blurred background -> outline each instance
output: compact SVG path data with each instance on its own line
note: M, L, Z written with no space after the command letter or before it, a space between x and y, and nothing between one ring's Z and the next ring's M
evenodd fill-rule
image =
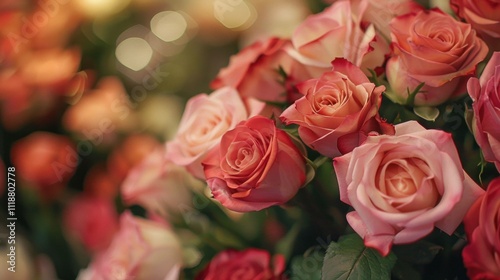
M174 134L187 99L199 93L210 93L209 85L220 69L228 64L230 56L251 43L271 35L289 37L296 26L308 15L322 10L326 4L319 0L35 0L1 0L0 5L0 191L1 200L0 221L6 221L8 214L6 177L8 168L15 167L16 273L11 275L6 269L9 231L5 226L0 227L0 279L75 279L80 269L87 266L92 254L107 246L118 225L118 215L125 207L119 192L120 185L131 169L142 161L147 154L162 146Z

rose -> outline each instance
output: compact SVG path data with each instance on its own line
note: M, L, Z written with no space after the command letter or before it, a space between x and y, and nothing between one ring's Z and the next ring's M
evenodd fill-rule
M118 218L113 201L111 200L85 195L81 195L71 201L65 209L63 217L64 226L73 237L82 242L86 249L92 252L97 252L106 249L118 228Z
M229 87L225 87L214 91L211 95L200 94L190 99L187 104L179 126L178 131L174 139L167 143L167 150L166 157L174 163L185 167L195 176L199 178L204 178L203 169L201 163L207 153L217 145L225 132L233 128L240 122L249 118L249 117L257 114L264 108L265 104L254 99L247 99L243 100L235 89Z
M395 17L415 11L422 10L422 7L416 2L412 0L394 0L390 1L370 0L351 0L351 5L356 6L355 10L362 8L366 10L363 14L362 21L372 23L376 28L385 38L390 39L390 29L389 25L391 20ZM361 7L356 7L358 5Z
M284 49L292 44L288 40L271 37L265 40L258 41L245 48L231 58L228 66L219 71L218 75L211 83L212 88L216 89L226 86L236 88L242 97L252 97L260 100L274 102L284 102L294 97L292 96L287 96L287 90L286 86L295 84L295 81L302 81L310 77L303 67L292 58ZM287 75L287 81L282 77L279 72L280 67Z
M457 21L452 17L437 9L403 15L393 19L390 25L393 44L394 54L387 63L386 72L388 81L391 89L387 92L389 98L396 103L406 104L409 98L409 93L413 92L421 83L425 84L416 96L412 105L421 106L433 106L438 105L448 100L465 94L465 84L468 78L473 75L477 64L483 60L488 52L486 44L476 36L476 32L468 24Z
M303 155L285 132L277 129L273 121L261 116L256 116L239 124L233 129L224 134L218 147L209 154L203 163L207 183L215 199L228 209L240 212L257 211L275 205L284 203L291 199L305 182L305 161Z
M11 158L13 166L15 166L18 178L28 183L21 185L31 187L36 189L43 198L49 200L54 199L58 196L74 173L78 163L78 156L73 143L65 136L55 134L47 132L37 131L15 142L11 151Z
M472 107L474 114L472 124L473 133L478 144L481 148L486 161L493 162L499 171L500 169L500 131L497 129L500 124L500 115L499 111L500 107L500 52L495 52L482 73L480 79L474 77L469 80L467 84L468 92L473 101Z
M361 143L371 131L394 133L392 126L380 121L378 111L381 101L381 95L384 90L384 86L376 87L359 68L346 60L338 58L332 62L333 69L323 74L320 78L308 80L298 86L299 91L304 95L282 113L280 119L287 124L298 124L299 135L306 145L328 157L335 157L348 152Z
M427 130L414 121L396 125L396 135L369 136L365 142L350 153L334 159L334 166L339 185L341 200L356 210L347 214L347 221L364 240L366 246L375 248L384 256L388 254L392 244L402 244L414 242L430 233L435 226L448 234L452 234L473 202L484 192L463 170L457 151L450 134L439 130Z
M187 206L191 204L191 200L190 187L195 185L198 181L195 182L194 178L183 168L174 164L164 157L165 150L163 148L152 153L142 162L131 170L121 187L121 191L124 202L128 205L138 204L153 212L165 217L182 210L181 206Z
M377 34L373 25L360 21L366 9L366 5L351 6L351 1L338 1L331 6L320 13L309 16L295 31L292 37L293 48L287 48L288 52L298 61L308 67L312 77L318 77L325 71L329 70L332 61L337 57L343 57L362 69L365 74L370 74L369 69L374 70L382 66L385 60L385 55L389 53L389 47L386 41L381 36Z
M500 38L500 6L497 0L451 0L450 4L452 8L458 16L470 24L494 50L500 50L500 44L498 41Z
M77 279L82 280L133 279L158 279L173 280L178 279L180 268L182 265L182 249L179 241L177 237L164 222L159 221L147 220L133 216L133 215L126 211L120 218L120 228L108 249L103 253L95 257L87 269L80 272Z
M464 219L464 223L468 241L468 245L463 249L462 254L467 273L470 279L498 279L500 276L500 264L498 258L500 251L499 242L500 226L498 218L500 214L500 206L498 202L500 201L500 178L496 178L489 184L486 192L482 198L476 201L467 214Z
M269 252L259 249L250 248L243 251L238 251L231 249L226 250L219 253L213 258L207 266L196 278L196 280L227 280L231 279L250 280L271 280L286 279L282 276L285 265L285 258L281 255L276 255L271 259Z

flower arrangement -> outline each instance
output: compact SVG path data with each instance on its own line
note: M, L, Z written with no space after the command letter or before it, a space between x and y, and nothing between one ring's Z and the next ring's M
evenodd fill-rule
M446 11L421 1L333 0L300 23L289 38L267 37L258 40L236 52L210 83L211 93L198 93L187 100L176 130L163 143L145 136L136 136L117 150L107 165L90 172L88 191L65 208L63 219L67 232L90 252L86 267L79 271L77 279L304 279L500 279L498 206L500 159L499 101L500 85L500 5L492 0L468 1L451 0ZM28 183L39 187L45 201L51 201L74 174L78 161L72 167L62 163L84 149L63 136L38 132L13 144L11 161ZM95 143L113 143L116 133L95 133L95 126L107 132L110 125L124 132L135 123L125 121L133 105L124 101L115 104L117 111L97 106L106 102L84 100L123 100L124 89L115 78L108 78L64 113L63 122L69 130ZM88 92L89 71L72 77L64 76L56 85ZM55 178L47 167L55 162L61 163ZM96 106L93 115L84 117L85 106ZM39 156L47 160L34 163L27 158ZM142 151L128 154L131 148L139 146ZM110 169L112 179L99 172ZM42 80L44 88L56 86ZM112 202L118 195L120 199L118 207Z

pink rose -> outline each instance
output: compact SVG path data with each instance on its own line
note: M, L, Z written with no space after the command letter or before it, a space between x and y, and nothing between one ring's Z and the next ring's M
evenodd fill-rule
M287 95L287 84L293 85L295 80L301 81L310 77L302 66L285 52L285 48L291 45L290 40L280 39L275 37L271 37L266 40L256 42L245 48L231 58L228 67L222 69L211 84L212 88L217 89L226 86L236 88L242 97L252 97L260 100L274 102L285 102L293 97ZM290 80L284 81L278 70L280 67L284 70Z
M499 239L500 233L500 226L498 218L500 211L500 178L496 178L490 183L484 196L480 199L476 201L467 214L464 219L464 223L468 241L468 245L463 249L462 254L467 273L470 279L500 279L500 263L498 256L500 253Z
M498 41L500 38L500 6L498 0L451 0L450 4L452 8L459 17L470 23L475 30L479 33L492 49L496 50L500 50L500 42Z
M412 12L418 11L423 9L418 3L412 0L393 0L389 1L371 0L351 0L351 5L356 6L362 6L354 9L359 9L364 6L365 12L363 15L362 21L372 23L375 27L385 38L390 39L390 29L389 25L391 20L396 17L402 15Z
M217 149L213 150L203 163L207 182L215 199L228 209L240 212L257 211L271 206L285 203L293 197L305 182L305 161L303 155L285 132L277 129L273 121L261 116L255 116L246 121L239 124L233 129L224 134Z
M121 187L121 191L124 202L128 205L137 204L141 205L147 209L164 217L181 210L187 205L191 205L191 201L190 186L194 184L194 178L183 168L164 158L165 153L164 149L159 149L150 154L144 161L130 171Z
M308 80L298 86L299 91L305 95L284 111L280 119L287 124L299 124L298 134L305 144L324 155L330 157L335 157L350 151L361 143L371 131L394 133L392 125L381 122L378 114L384 86L376 87L359 68L341 57L332 61L333 69L323 74L320 78Z
M474 112L472 127L475 138L483 153L485 160L496 164L497 170L500 170L500 131L497 129L500 124L500 52L495 52L482 73L480 79L473 77L469 80L467 86L469 94L473 101L472 107Z
M476 36L476 32L472 30L470 25L459 21L437 9L434 9L400 16L392 20L391 25L394 54L387 63L386 70L387 78L391 88L387 93L389 98L396 103L406 104L409 96L408 92L412 92L422 83L426 84L415 97L414 106L433 106L438 105L448 100L465 94L465 87L467 79L475 73L476 65L484 59L488 52L488 48L484 42Z
M166 224L159 221L147 220L133 216L133 215L126 211L120 218L120 227L119 231L115 236L111 244L107 250L94 258L88 268L80 272L77 279L82 280L136 279L150 279L177 280L179 276L179 272L182 265L182 250L180 242L175 234L169 228Z
M360 21L366 9L366 5L359 5L355 10L350 1L338 1L321 13L309 16L295 31L292 37L293 48L288 49L289 53L302 64L308 66L312 77L319 77L324 71L328 71L331 65L331 61L338 57L342 57L348 60L360 68L366 74L370 73L367 69L375 69L382 66L389 51L389 47L386 41L381 36L377 34L374 26Z
M265 104L254 99L247 99L243 100L235 89L229 87L225 87L214 91L211 95L200 94L190 99L187 104L179 126L178 131L174 139L167 143L167 149L166 158L177 164L186 167L195 176L199 178L204 178L202 163L207 153L219 143L223 134L229 130L234 128L238 123L247 119L259 113L264 108Z
M250 248L243 251L238 251L231 249L226 250L219 253L214 257L208 265L195 279L198 280L229 280L233 279L248 280L272 280L287 279L283 275L285 264L285 258L281 255L275 255L271 260L271 256L269 252L259 249Z
M64 211L63 221L64 225L68 232L85 246L90 252L97 252L107 248L118 228L118 216L113 201L101 198L81 195L70 202Z
M464 172L455 146L450 134L439 130L427 130L414 121L396 125L396 135L369 136L365 142L350 153L334 159L334 165L339 185L341 200L353 207L355 211L347 213L347 221L364 240L366 246L375 248L384 256L390 252L392 244L402 244L414 242L429 234L435 226L449 234L453 233L469 208L484 191Z

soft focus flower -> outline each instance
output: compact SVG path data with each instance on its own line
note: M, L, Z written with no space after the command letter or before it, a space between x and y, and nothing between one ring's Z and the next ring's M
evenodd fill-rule
M305 95L284 111L280 118L287 124L299 124L299 135L306 145L326 156L333 157L349 152L365 140L368 134L373 131L379 132L394 133L391 125L382 122L378 115L382 94L384 86L375 87L360 69L345 59L339 58L332 62L333 69L323 74L320 78L309 80L299 85L298 90Z
M97 197L93 197L88 195L81 195L72 200L64 210L63 220L64 226L68 232L80 242L82 242L86 249L92 252L98 252L107 248L118 228L118 216L113 201Z
M121 191L123 199L127 205L138 204L149 210L159 214L164 217L172 213L178 212L191 204L190 186L195 182L192 177L184 168L174 164L165 157L165 149L158 149L149 155L138 165L131 170L121 187Z
M79 49L63 49L53 48L55 49L26 51L12 62L3 64L4 68L0 69L0 100L2 124L10 130L15 130L33 120L39 122L48 117L62 105L63 97L73 90L81 90L76 88L77 86L75 76L79 66L81 55Z
M375 70L383 65L386 57L390 50L386 40L376 33L374 25L360 22L365 11L367 5L359 5L355 10L350 1L338 1L331 6L320 13L308 17L295 31L292 37L293 48L289 48L289 53L302 64L307 65L313 78L320 76L322 72L329 70L332 61L337 57L342 57L359 67L366 74L370 74L369 69Z
M471 24L473 28L477 31L493 50L500 50L500 6L497 0L451 0L450 4L452 8L459 17Z
M460 223L465 214L474 201L484 192L463 170L456 148L450 134L439 130L427 130L414 121L396 125L396 135L369 136L363 144L348 154L334 159L334 165L339 185L341 200L356 210L347 214L347 221L364 240L366 246L375 248L384 256L388 254L392 245L409 243L419 240L431 232L435 226L451 235Z
M234 88L225 87L215 91L209 95L204 94L200 94L190 99L187 104L179 126L179 130L173 140L167 142L167 150L166 157L176 164L187 167L190 172L195 176L199 178L204 178L201 162L205 158L206 154L218 144L223 134L227 131L234 128L238 123L247 119L259 113L264 108L265 104L254 99L242 99Z
M141 163L143 159L147 157L152 152L161 147L162 145L156 138L150 135L138 133L136 134L131 134L112 151L107 160L107 169L115 182L121 183L124 180L131 168Z
M265 40L256 42L240 51L239 53L231 57L230 62L228 67L221 69L216 79L212 81L211 87L215 89L225 86L230 86L237 89L242 97L252 97L260 100L274 102L285 102L291 98L287 93L286 85L293 85L295 81L301 81L310 77L303 67L292 58L284 49L291 46L291 41L272 37ZM281 68L287 75L288 81L284 81L278 70Z
M498 170L500 170L500 131L497 129L500 124L500 52L495 52L482 73L480 79L473 77L467 83L468 92L473 101L472 106L474 114L472 125L473 132L476 140L482 151L485 161L494 162Z
M95 146L103 144L109 144L114 138L115 134L119 131L127 131L136 125L136 121L130 101L120 80L115 77L106 77L101 80L96 89L86 93L75 104L68 108L63 117L62 122L66 129L77 134L81 138L88 140Z
M242 122L222 136L219 146L211 152L203 162L205 177L215 199L228 209L239 212L257 211L271 206L285 203L293 197L305 182L305 162L302 154L285 132L277 129L273 121L261 116L255 116L246 121Z
M13 166L15 166L18 179L27 182L26 186L28 186L38 190L39 194L46 199L50 199L56 197L68 181L72 176L79 162L79 157L73 144L67 137L51 133L38 131L31 134L15 142L11 151L11 158Z
M387 63L386 72L391 89L387 92L389 98L397 103L406 104L410 94L422 83L426 83L415 97L414 106L433 106L438 105L448 100L465 94L465 87L468 78L475 73L476 65L484 59L488 52L488 48L484 42L476 36L476 33L469 24L463 23L437 9L407 14L392 20L391 26L394 54Z
M119 187L121 181L119 180L109 171L104 163L98 163L92 166L85 176L83 185L84 191L88 194L93 196L112 200L118 195Z
M120 228L106 251L95 257L87 269L81 271L77 279L82 280L136 279L141 280L158 279L173 280L178 279L180 269L182 265L182 250L181 245L177 237L169 228L166 224L156 221L135 217L130 212L125 212L120 219Z
M226 250L221 252L214 257L208 265L196 278L196 280L228 280L232 279L251 280L273 280L284 279L283 273L285 266L285 258L281 255L275 255L272 259L269 252L259 249L250 248L243 251L238 251L231 249Z
M468 245L463 249L462 254L467 273L470 279L496 279L500 278L500 263L498 257L500 253L499 240L500 242L500 226L498 218L500 214L500 177L490 182L486 192L482 198L476 201L467 214L464 219L464 223L468 241Z

